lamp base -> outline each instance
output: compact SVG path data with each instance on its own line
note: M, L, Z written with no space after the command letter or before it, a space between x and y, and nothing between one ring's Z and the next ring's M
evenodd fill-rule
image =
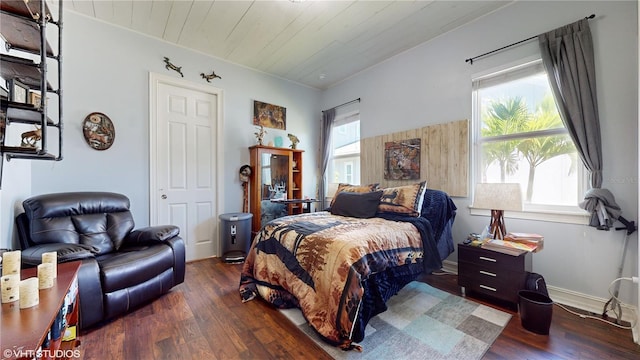
M503 239L506 234L506 228L504 222L504 210L491 210L490 235L495 239Z

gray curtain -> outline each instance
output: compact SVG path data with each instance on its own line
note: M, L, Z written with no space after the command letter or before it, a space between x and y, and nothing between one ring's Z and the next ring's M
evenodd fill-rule
M331 151L331 136L333 123L336 115L336 108L330 109L322 112L320 139L320 180L318 184L318 200L321 200L324 208L324 201L326 193L325 184L326 171Z
M597 102L595 69L592 37L587 19L583 19L574 23L566 25L538 36L543 64L548 75L552 90L561 118L571 137L584 164L590 173L590 182L592 188L580 206L592 213L590 225L608 229L610 222L601 223L596 210L603 207L600 203L606 196L593 196L593 190L602 188L602 145Z

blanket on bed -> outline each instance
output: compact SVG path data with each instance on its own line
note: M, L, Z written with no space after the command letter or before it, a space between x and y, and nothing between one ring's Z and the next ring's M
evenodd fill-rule
M259 295L278 308L299 307L312 327L330 343L347 349L352 346L352 335L361 305L364 291L362 283L372 275L392 268L423 263L426 251L433 251L436 246L430 231L429 222L424 219L403 217L403 220L393 221L378 218L364 219L330 215L329 211L278 218L265 226L255 238L242 270L240 285L240 291L243 301L249 301ZM412 223L417 224L423 228L418 230Z

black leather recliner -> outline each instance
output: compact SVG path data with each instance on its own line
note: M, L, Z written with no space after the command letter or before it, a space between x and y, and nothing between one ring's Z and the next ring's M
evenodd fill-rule
M184 281L185 271L185 252L184 241L179 235L179 228L171 225L149 227L135 230L129 199L124 195L106 192L70 192L34 196L23 202L25 212L17 216L16 223L22 250L23 266L35 266L41 263L41 253L57 251L59 262L82 260L78 276L80 312L80 329L84 330L100 322L126 313L138 306L158 297Z

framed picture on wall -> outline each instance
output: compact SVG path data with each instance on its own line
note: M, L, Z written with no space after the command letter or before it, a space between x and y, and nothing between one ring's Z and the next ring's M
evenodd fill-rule
M254 101L253 125L262 126L269 128L273 128L282 130L286 130L286 108L281 106L266 103L258 101Z
M40 107L41 98L41 94L39 92L31 91L29 94L29 103L35 107Z
M28 101L29 87L14 79L9 81L9 89L10 101L21 103L27 103Z
M400 141L385 142L385 157L384 180L415 180L420 178L420 164L421 142L421 138L417 138Z

